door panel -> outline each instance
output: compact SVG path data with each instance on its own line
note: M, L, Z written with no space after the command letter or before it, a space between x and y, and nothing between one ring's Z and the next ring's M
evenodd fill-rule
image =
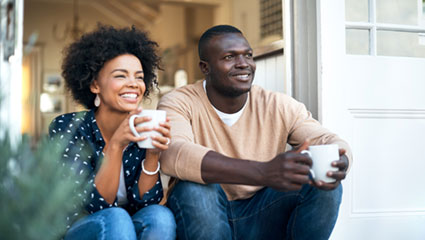
M347 178L343 183L344 193L338 221L331 239L425 239L425 194L423 183L425 168L425 158L423 134L425 130L425 59L419 55L415 57L401 57L397 53L380 54L379 50L381 46L377 36L380 30L411 33L419 42L421 31L425 32L418 24L410 26L383 25L376 21L376 6L381 7L380 0L369 0L368 22L347 22L345 2L355 6L356 0L321 0L318 6L319 97L320 118L324 126L336 132L348 141L353 150L354 162ZM357 40L350 39L350 29L369 31L369 47L350 45L356 44ZM410 16L414 13L418 13L418 0L409 0L405 10ZM351 19L364 20L364 16L350 15ZM391 14L386 14L386 22L392 22ZM394 15L394 22L399 22L398 15ZM404 3L404 1L391 0L395 3ZM395 7L385 11L398 11ZM394 46L385 46L393 51ZM408 50L416 46L409 45Z

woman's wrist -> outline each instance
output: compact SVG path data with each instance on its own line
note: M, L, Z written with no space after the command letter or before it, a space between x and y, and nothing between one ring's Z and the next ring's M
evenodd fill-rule
M146 155L145 157L146 161L150 162L151 161L158 161L160 156L160 151L159 151L156 149L147 149L146 151Z
M110 141L112 142L107 143L105 146L103 151L106 152L106 151L117 152L122 152L125 148L125 146L120 146L122 145L117 143Z
M151 166L147 166L148 164L148 163L147 162L145 167L145 162L146 162L144 158L141 163L142 170L145 174L150 175L156 175L158 172L160 168L160 162L157 161L157 165L155 170L153 171L152 172L153 166L152 168L153 163L150 163L149 165Z

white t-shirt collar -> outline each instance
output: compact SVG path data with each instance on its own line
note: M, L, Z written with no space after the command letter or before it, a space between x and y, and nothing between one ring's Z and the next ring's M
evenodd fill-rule
M211 105L216 112L217 114L220 118L226 125L231 126L238 121L244 110L248 102L249 96L249 92L247 100L242 108L238 112L234 113L226 113L222 112L214 107L211 103ZM203 87L206 94L206 82L204 79L203 83Z

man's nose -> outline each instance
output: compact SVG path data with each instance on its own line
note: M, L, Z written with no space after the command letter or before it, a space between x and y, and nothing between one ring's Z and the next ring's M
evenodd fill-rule
M241 68L247 68L249 66L248 61L245 57L244 55L240 55L236 57L236 67Z

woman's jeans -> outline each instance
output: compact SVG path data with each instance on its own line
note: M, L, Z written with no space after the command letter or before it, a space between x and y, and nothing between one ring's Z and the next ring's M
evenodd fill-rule
M342 194L341 186L332 191L323 191L309 185L304 185L300 191L281 192L265 187L249 199L232 201L228 201L224 192L218 184L203 185L191 182L180 181L174 188L168 200L168 205L176 217L177 229L177 236L179 240L194 239L218 240L233 239L304 239L315 240L328 239L334 227L337 217Z
M109 208L101 210L93 214L87 216L73 224L66 234L65 240L71 240L76 239L80 240L97 239L125 240L130 239L162 239L166 240L171 239L175 239L176 235L176 226L173 214L168 208L160 205L150 205L143 208L132 216L129 215L124 209L117 207Z

